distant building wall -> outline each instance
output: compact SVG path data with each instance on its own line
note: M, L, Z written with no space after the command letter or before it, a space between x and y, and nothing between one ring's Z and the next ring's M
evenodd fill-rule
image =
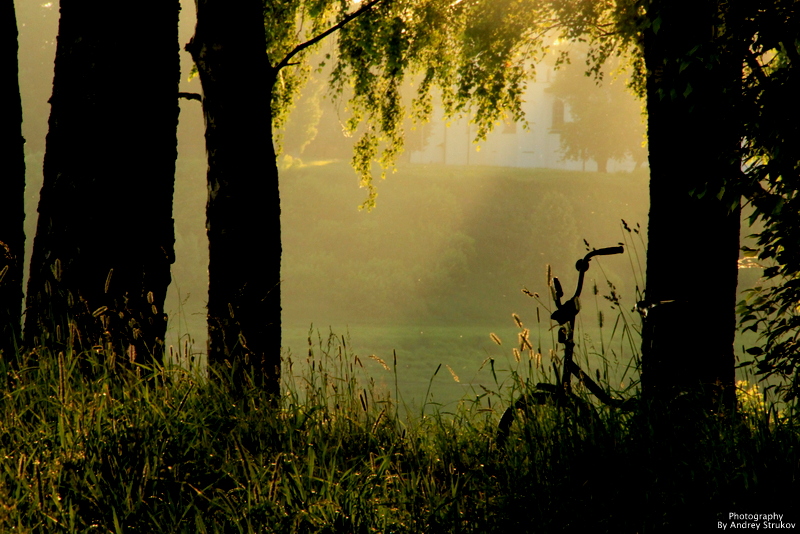
M500 124L488 135L486 141L474 144L476 128L465 118L451 121L449 128L442 119L442 110L434 111L434 120L424 126L428 135L424 149L410 152L411 163L434 163L450 165L474 165L551 168L555 169L597 171L597 164L592 160L582 161L568 161L561 158L558 123L571 121L569 108L556 100L546 89L549 85L549 72L544 81L530 82L522 106L528 125L527 131L521 124ZM632 171L636 164L630 159L620 162L608 161L608 172Z

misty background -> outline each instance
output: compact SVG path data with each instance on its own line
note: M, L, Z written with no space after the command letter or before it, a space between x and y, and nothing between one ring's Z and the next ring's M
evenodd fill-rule
M396 354L398 379L407 399L418 399L440 363L451 372L438 374L434 398L449 403L490 376L486 358L495 358L502 376L516 365L511 349L516 346L518 328L510 314L517 313L530 332L537 352L546 355L556 347L549 319L548 263L570 297L577 277L573 263L591 247L602 248L626 241L626 254L593 261L584 289L578 334L591 371L599 368L596 346L609 342L615 319L623 311L638 326L638 317L631 312L643 283L648 201L648 177L640 102L625 89L624 76L616 79L611 65L602 86L586 76L578 49L571 64L555 70L552 59L539 66L537 81L531 83L524 104L528 124L501 123L484 143L473 144L468 118L445 124L443 119L419 126L406 121L406 149L393 174L378 183L377 207L370 212L358 208L367 196L350 165L353 139L342 134L347 112L327 97L325 72L313 75L300 97L283 133L281 153L283 342L285 357L302 363L310 348L332 332L344 339L381 383L393 380L380 361L391 367ZM195 352L205 352L208 246L205 232L206 168L203 115L199 101L181 100L174 206L177 257L165 308L170 317L169 345L190 344ZM19 32L20 87L23 105L27 171L26 228L28 255L32 246L49 113L58 18L58 2L20 2L16 3ZM194 31L194 2L184 1L181 14L180 43L188 42ZM181 91L201 92L199 80L189 80L192 64L189 54L181 51ZM630 364L631 349L619 340L609 353L623 366ZM142 65L119 65L133 77L147 75ZM691 261L676 251L675 268L691 268ZM742 284L752 284L758 273L744 270ZM120 86L120 106L131 96ZM614 291L622 304L602 298ZM499 347L488 334L495 333L504 343ZM541 296L537 300L521 292L523 288ZM321 53L333 50L328 43Z

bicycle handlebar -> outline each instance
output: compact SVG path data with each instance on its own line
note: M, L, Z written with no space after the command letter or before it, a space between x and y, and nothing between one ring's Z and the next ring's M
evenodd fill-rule
M575 268L582 274L589 269L589 261L595 256L619 254L624 252L623 246L618 246L614 247L608 247L591 251L585 255L583 259L577 260Z
M557 289L556 306L557 310L551 314L551 318L562 325L568 321L573 319L578 312L578 307L577 300L581 293L585 274L589 267L590 260L595 256L620 254L624 252L623 246L615 246L590 251L581 259L576 262L576 268L579 273L576 289L571 299L562 304L559 293L563 294L557 278L553 278Z
M608 247L592 251L587 254L583 259L588 260L592 257L602 255L610 255L619 254L624 252L623 246L616 246L614 247Z

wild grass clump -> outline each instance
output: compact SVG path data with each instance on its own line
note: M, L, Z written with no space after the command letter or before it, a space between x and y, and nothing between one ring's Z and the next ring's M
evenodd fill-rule
M41 353L37 367L2 368L8 383L0 403L0 532L260 532L290 533L551 532L574 531L611 532L675 531L697 526L708 528L730 512L758 510L792 514L800 469L800 440L795 417L786 410L783 418L704 416L687 426L687 414L667 414L671 424L654 429L644 409L628 412L587 403L579 410L544 404L519 413L504 448L495 440L499 416L508 404L509 392L488 389L447 409L403 410L395 387L375 385L342 339L332 335L309 345L309 354L300 361L284 362L284 393L277 405L258 391L226 387L226 376L208 380L193 368L120 367L88 376L80 371L82 362L98 362L94 353Z

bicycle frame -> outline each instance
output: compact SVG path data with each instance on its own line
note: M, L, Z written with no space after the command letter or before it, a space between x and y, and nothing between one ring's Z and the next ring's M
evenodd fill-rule
M553 278L554 293L556 309L551 315L551 319L557 322L560 326L558 336L558 342L564 344L564 356L562 369L561 386L557 392L558 397L568 397L571 393L571 375L575 374L578 378L582 378L580 368L573 362L574 346L574 330L575 320L580 310L579 298L581 294L586 272L588 271L591 259L596 256L620 254L624 252L624 247L619 246L590 251L582 258L576 262L576 269L580 273L575 292L571 298L562 304L563 290L557 277Z
M625 251L621 245L591 251L576 262L576 269L580 273L574 294L570 299L562 303L564 293L558 278L553 278L553 292L556 309L551 315L551 319L559 323L558 342L564 344L564 355L560 378L558 368L554 365L557 385L540 383L535 387L539 390L531 394L537 404L542 404L550 397L554 398L557 405L565 406L573 398L571 380L573 374L584 384L586 388L602 402L608 405L622 407L625 401L612 397L587 375L574 360L574 332L575 320L580 310L579 298L581 294L586 272L588 271L591 259L596 256L621 254ZM523 395L505 411L498 426L497 444L501 447L507 438L516 410L526 408L530 403L529 395Z

